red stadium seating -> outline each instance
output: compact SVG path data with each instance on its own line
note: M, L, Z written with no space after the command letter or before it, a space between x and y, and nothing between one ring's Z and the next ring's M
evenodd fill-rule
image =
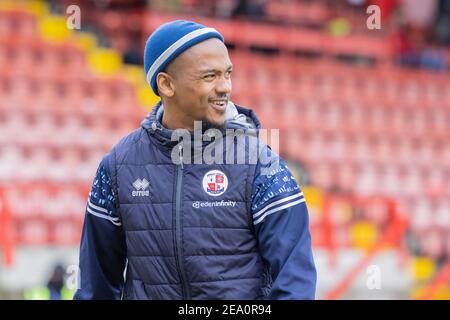
M280 152L288 158L303 163L310 173L313 184L326 191L370 195L394 196L410 215L412 231L424 241L424 252L435 258L450 250L450 238L444 236L450 229L448 218L450 190L450 148L448 143L450 116L450 79L448 75L416 70L407 70L379 64L372 67L341 64L332 59L304 60L291 55L294 51L315 52L325 57L347 54L365 56L383 63L390 60L390 50L384 39L360 34L334 39L328 33L287 26L201 18L200 22L218 28L237 49L230 52L235 69L233 76L233 101L255 110L265 128L276 128L281 130ZM139 125L146 112L137 107L135 87L121 78L100 78L89 72L84 52L69 43L49 44L37 36L34 16L20 13L7 14L0 12L0 146L0 175L3 183L35 182L37 186L29 186L30 196L23 201L15 187L11 191L10 198L16 223L14 231L18 240L27 243L74 243L78 241L80 213L84 211L85 192L83 196L68 187L66 182L88 186L103 153L122 136ZM377 202L366 211L367 218L380 226L390 219L385 208ZM342 227L336 234L343 242L349 243L348 224L352 216L341 212L333 219ZM292 12L282 12L271 2L270 14L274 17L286 16L293 20L303 15L304 4L293 7ZM147 33L173 15L149 13L145 28ZM241 50L252 46L280 48L281 54L268 56ZM326 8L309 9L318 11L311 23L320 23L326 14ZM54 184L60 191L56 197L51 196ZM54 199L52 206L46 206L42 199Z

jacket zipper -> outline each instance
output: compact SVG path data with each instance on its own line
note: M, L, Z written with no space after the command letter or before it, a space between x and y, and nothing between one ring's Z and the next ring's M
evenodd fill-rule
M179 148L180 163L177 167L177 174L176 197L176 203L175 222L176 250L178 265L177 265L179 273L181 280L182 292L184 300L191 300L191 295L188 284L186 275L183 264L184 259L182 242L181 217L181 193L183 174L183 148L180 143Z

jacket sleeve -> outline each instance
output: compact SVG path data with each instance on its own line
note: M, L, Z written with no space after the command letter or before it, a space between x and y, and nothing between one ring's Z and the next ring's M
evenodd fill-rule
M268 299L315 299L316 279L316 271L312 251L309 224L308 210L303 193L282 158L266 148L270 161L258 162L253 186L252 199L252 206L253 222L260 249L261 255L264 261L270 268L270 274L272 278L272 287Z
M102 160L98 168L87 203L80 247L79 268L79 273L80 285L73 299L80 300L103 299L120 299L124 281L124 272L126 261L126 248L124 232L122 226L116 207L116 196L111 184L110 176L108 173L108 154Z

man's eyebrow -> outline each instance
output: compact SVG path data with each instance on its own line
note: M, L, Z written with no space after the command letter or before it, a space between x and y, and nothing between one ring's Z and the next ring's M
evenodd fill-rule
M217 69L210 68L212 69L208 69L200 70L201 75L202 74L207 73L215 73L221 70ZM231 65L225 70L228 71L230 70L233 69L233 65Z

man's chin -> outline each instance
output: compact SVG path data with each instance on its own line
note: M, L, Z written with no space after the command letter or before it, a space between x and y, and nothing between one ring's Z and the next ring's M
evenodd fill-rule
M221 131L224 131L225 129L225 123L224 119L220 120L216 120L204 119L202 121L202 132L204 132L208 130L209 129L217 129Z

